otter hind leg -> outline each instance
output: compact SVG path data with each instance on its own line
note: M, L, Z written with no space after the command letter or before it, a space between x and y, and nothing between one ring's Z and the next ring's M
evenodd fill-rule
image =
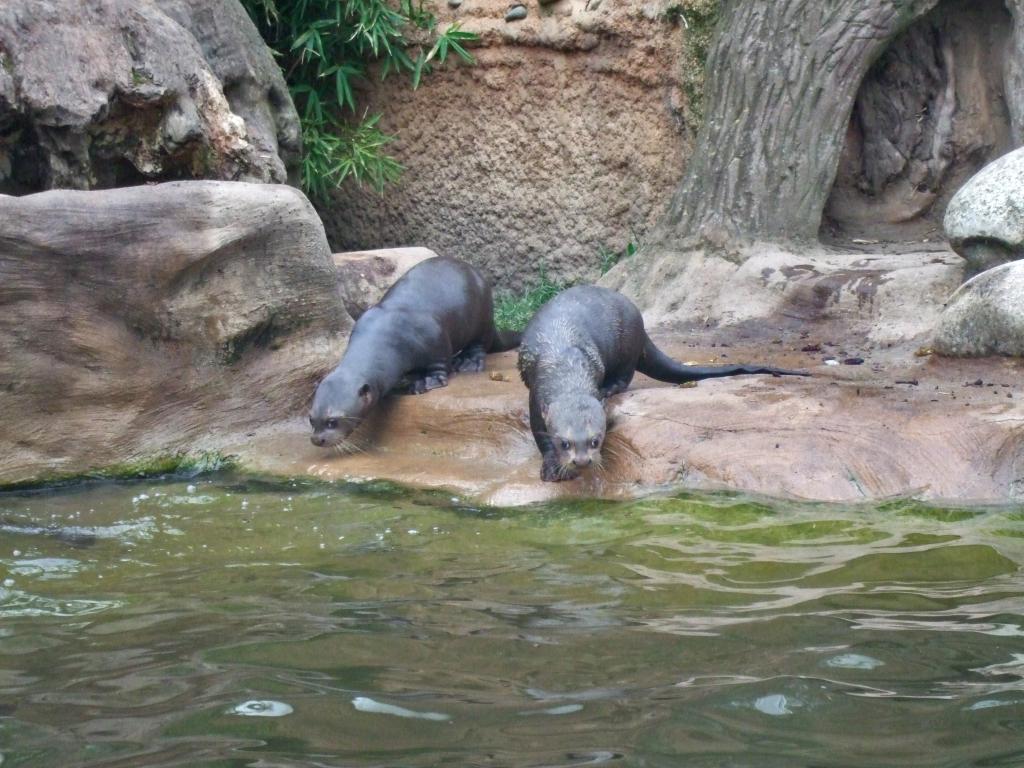
M479 372L484 370L485 366L486 348L484 344L480 343L474 343L469 345L459 352L452 360L452 369L458 372Z
M608 376L602 384L599 391L600 397L603 400L627 390L631 382L632 376L632 371L628 375L622 376Z

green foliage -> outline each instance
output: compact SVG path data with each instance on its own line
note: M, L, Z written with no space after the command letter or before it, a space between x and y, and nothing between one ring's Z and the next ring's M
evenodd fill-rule
M502 329L521 331L540 307L560 292L572 286L572 282L557 281L550 278L545 265L541 265L538 270L538 276L534 285L518 294L504 293L496 296L494 313L496 325ZM635 236L621 251L615 251L605 246L600 247L598 253L598 266L601 276L605 274L622 259L631 257L636 253L638 247Z
M394 139L376 128L380 117L379 113L353 125L322 120L308 119L303 122L303 136L304 152L301 168L302 187L314 198L325 199L332 188L339 186L349 176L381 192L387 184L392 183L401 175L402 167L395 159L384 153L383 148Z
M623 259L632 257L638 249L637 244L632 240L620 251L615 251L605 246L599 247L599 267L601 276L605 274Z
M478 35L462 30L457 22L438 34L434 15L423 7L421 0L400 0L397 8L382 0L240 0L280 63L302 123L305 152L302 165L302 185L311 196L322 198L349 177L380 192L400 175L401 165L383 151L392 138L378 130L380 115L358 115L356 85L368 75L370 64L378 64L382 78L392 73L408 73L414 89L435 63L443 63L453 54L469 64L474 60L464 45L476 40Z
M563 290L569 287L569 283L554 281L547 274L546 267L541 266L538 273L538 279L534 286L525 290L518 295L509 293L500 295L496 298L494 313L496 325L502 329L521 331L540 307Z

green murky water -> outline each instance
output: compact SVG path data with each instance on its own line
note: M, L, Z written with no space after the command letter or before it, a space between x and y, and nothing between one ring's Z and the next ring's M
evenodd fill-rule
M1024 510L930 510L907 503L874 508L758 504L736 498L690 497L485 512L439 495L214 477L186 482L107 485L44 494L0 495L0 764L10 766L792 766L1024 766Z

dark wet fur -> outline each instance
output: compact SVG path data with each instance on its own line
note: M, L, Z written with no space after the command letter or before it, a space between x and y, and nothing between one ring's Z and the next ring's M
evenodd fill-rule
M377 304L366 311L355 324L347 348L338 366L318 386L309 415L315 436L326 448L340 443L388 392L419 394L447 385L450 372L483 371L485 354L514 348L520 342L521 334L496 330L493 319L493 299L490 285L474 267L458 259L439 257L420 262L397 281ZM326 427L330 418L339 420L336 429Z
M551 409L555 408L562 426L576 427L577 414L594 413L594 404L627 389L636 371L661 381L680 383L718 377L753 374L788 375L809 375L801 372L763 366L739 365L699 367L683 365L659 350L647 335L640 312L628 299L617 292L595 286L577 286L558 295L538 311L524 332L519 354L519 371L530 392L530 413L531 429L542 456L542 478L548 480L566 479L554 436L550 434ZM597 430L591 425L576 431L604 439L605 429L603 424ZM550 417L543 416L546 408Z

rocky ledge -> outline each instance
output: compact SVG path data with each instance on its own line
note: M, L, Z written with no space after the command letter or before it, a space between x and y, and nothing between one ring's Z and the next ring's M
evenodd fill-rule
M813 378L740 377L702 382L697 387L673 387L638 375L630 391L613 398L604 470L573 482L544 483L539 480L539 457L528 428L526 390L517 377L514 352L489 356L487 373L454 376L448 388L419 396L393 397L359 434L362 451L345 456L315 448L308 442L308 426L300 419L266 427L245 442L223 446L253 470L334 479L384 479L415 486L441 487L488 504L505 506L567 498L636 496L663 488L728 489L785 498L853 502L905 496L937 501L1005 503L1024 494L1024 394L1020 389L1021 362L1006 358L959 360L936 357L914 346L865 348L866 339L834 337L823 326L801 330L760 323L709 331L697 329L656 336L665 349L687 362L723 363L753 360L810 370Z

